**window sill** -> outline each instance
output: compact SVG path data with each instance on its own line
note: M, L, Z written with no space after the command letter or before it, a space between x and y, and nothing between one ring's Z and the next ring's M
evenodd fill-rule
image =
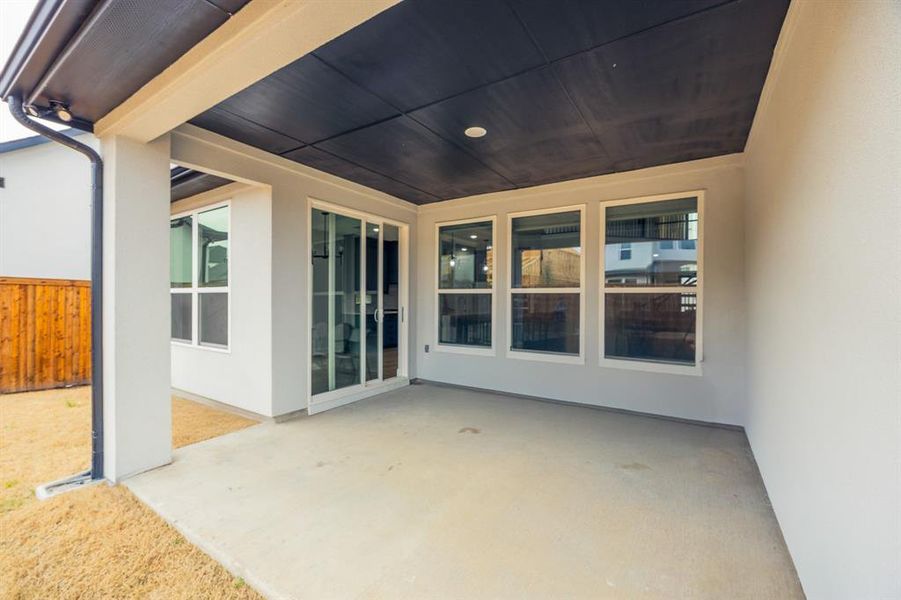
M605 358L600 358L599 367L669 374L695 376L699 377L703 375L703 370L700 362L693 365L688 365L636 360Z
M435 344L432 350L437 353L448 353L481 356L496 356L496 351L494 347L458 346L453 345Z
M513 350L507 350L506 354L506 358L521 360L562 364L583 365L585 364L584 356L580 355L555 354L551 353L535 352Z
M208 351L223 354L231 354L231 349L212 346L201 345L197 345L190 343L173 340L169 340L171 345L187 349Z

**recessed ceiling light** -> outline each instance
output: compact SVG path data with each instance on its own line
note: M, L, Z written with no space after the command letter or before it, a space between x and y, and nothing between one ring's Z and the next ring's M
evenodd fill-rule
M470 239L474 239L473 240L477 239L478 236L475 234L471 234L470 237Z
M466 247L462 247L461 250L462 252L466 252L467 250L467 248Z
M486 135L487 131L484 127L474 126L466 129L464 133L467 137L474 138L480 138Z

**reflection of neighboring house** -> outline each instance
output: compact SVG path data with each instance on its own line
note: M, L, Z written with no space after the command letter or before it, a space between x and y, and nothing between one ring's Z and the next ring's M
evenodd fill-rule
M605 260L608 284L654 284L655 274L679 274L679 284L685 285L696 281L696 240L665 240L652 242L608 244L605 249ZM663 277L668 281L675 283L675 277Z

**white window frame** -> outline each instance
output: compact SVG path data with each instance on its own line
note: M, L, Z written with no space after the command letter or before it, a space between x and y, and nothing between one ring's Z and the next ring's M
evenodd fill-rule
M638 197L601 202L600 228L599 311L599 366L604 367L674 374L701 376L703 359L703 310L704 264L705 190L692 190L683 192ZM684 286L633 287L606 287L606 220L608 208L626 205L647 203L688 198L697 199L698 223L697 256L697 285L692 287ZM680 364L642 359L610 358L605 356L605 313L607 293L696 293L695 360L694 364Z
M496 299L497 281L497 266L499 254L497 244L496 215L439 222L435 222L435 250L433 264L436 271L434 280L435 302L434 318L435 328L435 341L434 348L436 352L442 352L475 355L490 356L496 356L496 321L497 303ZM492 233L492 248L493 256L491 270L491 288L472 288L466 289L440 288L440 231L442 227L478 223L490 222ZM479 294L491 296L491 347L486 347L440 343L440 298L442 294Z
M231 199L222 201L171 214L170 221L188 216L192 217L191 261L192 279L190 287L171 288L171 273L170 277L170 293L185 294L192 294L192 306L191 341L172 339L170 330L170 343L177 346L199 349L223 353L231 353L232 335L232 300L230 291L233 281L231 258L233 247L233 240ZM228 277L228 286L198 287L199 273L198 263L199 255L198 250L199 226L198 215L221 207L227 207L228 236L227 261L229 266ZM228 344L224 346L211 344L201 344L199 338L199 296L205 293L226 293L228 297L227 302L227 332Z
M585 329L586 314L585 310L586 268L586 230L585 226L586 204L580 204L535 210L507 213L506 265L507 285L507 326L505 358L580 365L585 365ZM579 211L580 215L580 286L576 288L513 288L512 271L513 250L512 221L516 218L570 212ZM512 349L512 298L513 294L546 294L575 293L579 294L580 317L579 322L579 351L578 355Z

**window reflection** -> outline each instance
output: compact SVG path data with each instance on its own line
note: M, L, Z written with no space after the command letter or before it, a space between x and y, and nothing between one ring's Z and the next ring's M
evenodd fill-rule
M681 199L610 207L606 209L605 280L607 286L629 287L697 286L697 249L698 227L697 198Z
M219 292L199 294L199 336L201 345L228 347L228 294Z
M439 227L439 289L488 289L492 287L493 257L492 221L478 222L444 226Z
M190 293L170 293L171 301L171 338L175 340L184 341L190 343L192 339L192 303L193 295Z
M492 296L488 294L460 294L447 293L439 295L439 343L443 344L462 345L485 347L491 347L491 308Z
M605 357L685 363L695 363L695 332L697 308L697 294L661 293L606 293L605 298Z
M511 298L512 316L511 349L579 355L580 306L578 293L514 293Z
M170 288L192 287L192 237L193 233L191 216L185 216L170 220Z
M514 218L511 227L512 288L580 288L581 272L581 211L570 212L556 213Z
M198 285L202 287L223 287L228 285L228 207L223 207L204 212L198 214Z

